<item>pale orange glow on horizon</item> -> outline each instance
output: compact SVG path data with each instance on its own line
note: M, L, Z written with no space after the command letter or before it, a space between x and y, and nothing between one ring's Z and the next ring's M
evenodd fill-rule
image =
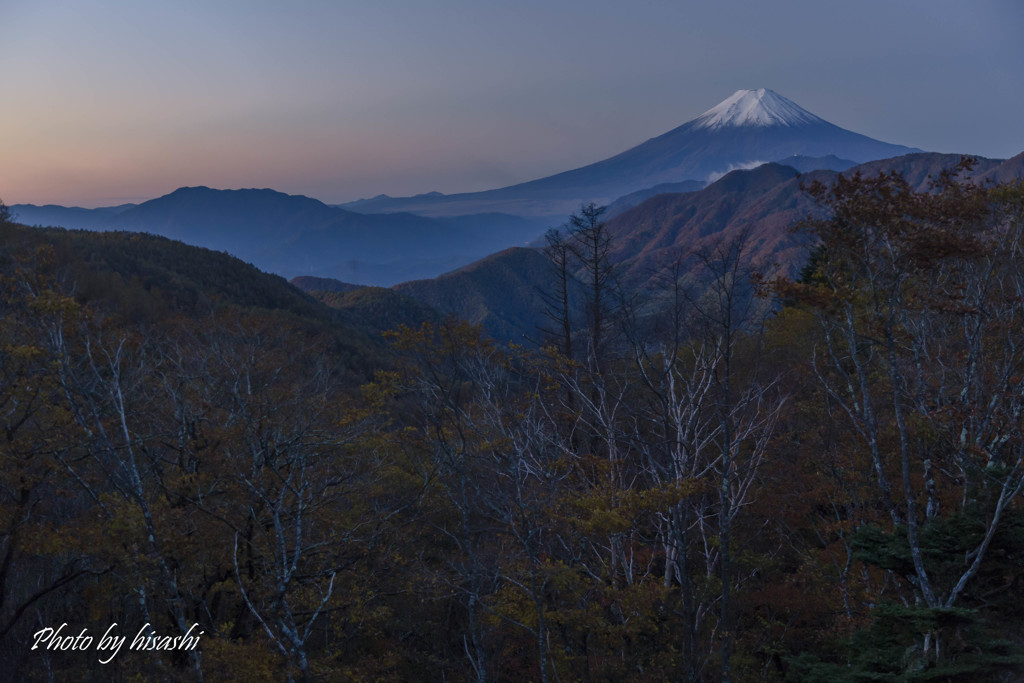
M838 125L887 141L937 151L1009 157L1024 149L1018 114L1024 106L1024 53L1016 32L1024 26L1024 8L988 0L967 6L952 1L893 3L869 0L856 6L812 6L794 1L691 6L660 0L629 8L614 0L502 3L441 0L436 3L313 0L294 7L265 1L139 3L128 0L7 2L0 10L0 69L4 76L4 105L0 110L0 197L7 203L54 203L92 207L153 198L190 184L222 188L267 187L336 202L371 196L482 190L521 182L595 162L679 125L739 88L770 87Z

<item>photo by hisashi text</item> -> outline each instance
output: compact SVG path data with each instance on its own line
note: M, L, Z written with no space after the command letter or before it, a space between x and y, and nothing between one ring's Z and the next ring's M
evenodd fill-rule
M100 654L98 660L103 664L109 663L117 656L128 637L117 634L117 622L108 627L98 641L90 634L88 628L84 628L76 635L64 632L68 624L64 623L55 629L50 627L43 628L35 633L32 651L41 648L54 651L86 651L93 648ZM198 628L198 624L193 624L185 634L173 637L155 633L147 622L135 635L129 645L129 650L148 651L194 650L198 645L201 637L206 631L193 632Z

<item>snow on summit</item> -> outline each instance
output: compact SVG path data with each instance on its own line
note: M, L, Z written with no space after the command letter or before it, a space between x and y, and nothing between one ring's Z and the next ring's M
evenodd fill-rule
M753 126L757 127L780 126L797 126L826 123L825 121L804 109L790 100L768 89L763 88L755 90L740 90L694 120L694 127L714 129L733 126Z

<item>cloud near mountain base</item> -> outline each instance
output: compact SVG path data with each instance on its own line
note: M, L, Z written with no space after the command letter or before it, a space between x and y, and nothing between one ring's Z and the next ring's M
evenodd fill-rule
M756 160L753 161L730 164L726 170L712 172L707 176L706 181L709 184L713 183L725 175L736 170L750 170L770 162L763 160Z

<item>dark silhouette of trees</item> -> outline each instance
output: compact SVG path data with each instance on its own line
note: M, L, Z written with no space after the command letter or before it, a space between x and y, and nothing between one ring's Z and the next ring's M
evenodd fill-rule
M139 235L94 236L3 224L0 287L0 655L11 678L323 680L1013 680L1024 663L1023 609L1016 598L1024 581L1024 253L1024 187L977 187L945 173L924 193L892 174L810 186L826 215L802 225L818 243L799 281L778 280L767 292L749 255L755 232L681 257L641 292L619 279L602 210L587 204L547 241L555 281L548 293L549 344L540 350L501 344L466 322L438 319L376 341L343 325L313 301L226 257ZM95 634L116 621L119 635L204 633L196 650L127 652L105 665L93 653L30 648L34 632L64 623Z
M817 183L809 191L830 210L830 217L803 225L823 243L812 284L793 288L813 314L821 332L812 364L832 406L849 420L854 439L844 445L870 468L874 488L866 491L854 547L860 560L893 573L905 605L915 615L903 624L919 624L910 644L914 666L939 671L965 667L951 641L965 639L960 627L943 626L942 615L951 615L964 600L976 605L968 588L991 559L992 543L1001 535L1024 486L1024 444L1021 440L1021 346L1016 338L1024 327L1024 310L1021 306L1021 220L1013 205L1014 191L960 183L953 171L936 177L930 192L914 192L899 174L841 179L829 189ZM892 613L879 612L878 618L893 626Z

